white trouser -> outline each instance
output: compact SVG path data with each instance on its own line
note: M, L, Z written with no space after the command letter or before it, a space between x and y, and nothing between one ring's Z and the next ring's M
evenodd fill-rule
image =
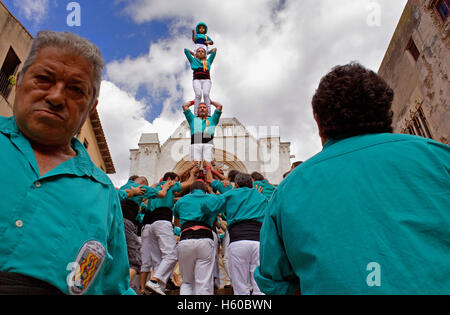
M182 279L182 284L180 290L180 295L214 295L213 278L213 273L215 260L214 245L214 241L208 238L204 238L202 239L189 239L180 241L177 246L179 267L180 272Z
M204 103L207 105L208 109L208 115L211 116L211 108L210 93L211 87L212 85L211 80L207 79L205 80L193 80L193 87L195 94L195 102L194 113L196 117L198 113L198 107L201 102L203 95Z
M199 143L201 144L191 144L191 161L203 161L212 162L214 157L214 145L212 144L205 144Z
M154 273L153 276L161 281L161 285L165 287L169 278L172 274L177 261L177 253L176 249L177 243L173 231L173 227L171 222L163 220L159 220L151 224L149 230L149 236L152 264Z
M229 244L229 269L235 296L236 295L250 295L250 285L253 290L253 295L264 295L259 289L254 278L254 271L259 264L259 250L260 242L254 241L243 240L241 241L236 241Z
M225 271L228 277L230 278L229 263L229 258L228 260L229 254L229 249L230 239L229 235L228 230L225 230L225 234L222 240L222 259Z
M217 234L213 232L214 241L214 245L215 259L213 275L214 281L214 285L218 288L220 288L220 275L219 256L219 238Z
M153 244L150 239L150 226L151 225L147 224L142 228L141 237L141 243L142 241L141 250L141 255L142 259L141 272L150 272L150 271L152 267L152 252L155 252L155 249L151 247Z

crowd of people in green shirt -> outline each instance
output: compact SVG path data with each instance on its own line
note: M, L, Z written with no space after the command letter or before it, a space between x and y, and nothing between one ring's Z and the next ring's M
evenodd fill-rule
M134 286L138 294L165 294L166 290L175 288L174 270L178 261L180 275L182 279L180 291L181 295L211 295L221 286L219 268L220 260L227 278L231 281L234 293L238 295L261 294L253 276L254 270L259 264L259 237L266 210L267 204L276 188L259 173L245 174L230 169L225 177L224 171L214 163L204 162L205 171L200 170L197 163L193 161L187 165L180 175L168 171L159 182L150 187L143 177L132 176L128 182L117 191L121 197L130 269L130 284L136 275L140 274L138 284Z

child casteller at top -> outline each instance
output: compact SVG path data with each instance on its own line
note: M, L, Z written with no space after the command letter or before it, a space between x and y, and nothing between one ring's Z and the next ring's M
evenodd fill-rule
M196 27L198 34L195 35L195 31L193 29L193 38L196 47L194 53L186 48L184 51L193 71L193 87L195 95L195 102L194 113L196 117L198 113L198 107L203 97L205 103L208 109L208 116L211 116L211 106L210 93L212 84L210 72L212 64L216 55L217 49L215 48L208 51L207 45L212 45L213 41L206 35L207 31L207 27L205 23L201 22ZM210 55L207 59L208 53Z
M207 35L208 29L207 25L203 22L199 22L201 23L198 23L195 30L192 30L192 38L193 42L197 45L202 45L206 46L206 49L210 45L214 45L214 43L211 38ZM207 50L207 54L209 54L208 48Z

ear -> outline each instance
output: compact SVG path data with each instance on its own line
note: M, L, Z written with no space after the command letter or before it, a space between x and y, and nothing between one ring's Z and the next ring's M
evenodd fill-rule
M319 131L319 135L321 139L322 143L323 146L328 140L328 138L326 138L323 134L323 129L320 123L320 121L318 116L315 112L314 117L314 118L318 127Z
M17 75L16 79L16 83L15 87L14 87L16 91L17 91L17 90L21 84L22 78L23 74L22 76L22 71L20 71Z
M314 115L314 120L315 120L318 127L320 137L321 135L322 137L322 128L320 124L318 115L315 112Z

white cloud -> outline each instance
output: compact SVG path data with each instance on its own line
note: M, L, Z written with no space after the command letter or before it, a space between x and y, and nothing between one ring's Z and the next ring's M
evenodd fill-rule
M107 79L115 84L114 89L122 88L134 95L143 86L154 99L161 98L164 102L163 112L152 124L154 129L168 136L183 119L180 100L194 99L192 88L192 74L182 48L193 48L190 30L201 20L208 24L210 34L219 51L212 67L212 86L211 97L224 105L224 117L236 117L243 123L250 126L271 125L280 126L281 141L292 141L292 152L298 161L309 158L321 149L320 141L312 115L311 100L320 79L334 66L356 60L369 68L377 71L407 0L392 1L388 0L312 0L308 1L288 0L237 0L217 1L191 0L188 5L185 0L158 1L154 0L128 1L125 11L137 23L145 23L153 20L170 19L169 33L162 37L160 41L151 44L148 54L132 59L117 60L107 65L106 72ZM128 149L137 146L138 131L132 131L137 134L120 148L128 158ZM379 13L379 26L368 25L368 17ZM134 103L133 97L129 96L127 101ZM136 126L130 125L126 128L130 130ZM114 160L117 166L122 163Z
M176 119L168 115L169 119L161 117L150 123L144 119L145 114L148 109L148 105L136 100L132 95L120 89L114 84L108 81L103 81L100 90L99 102L97 108L116 170L116 175L110 175L111 179L116 186L120 186L124 184L129 176L129 155L129 150L137 147L138 142L142 133L160 133L160 139L167 139L173 131L173 123ZM182 123L180 119L177 123Z
M49 0L14 0L13 2L14 6L18 7L20 13L28 20L33 21L37 25L46 17L48 12L49 6Z

